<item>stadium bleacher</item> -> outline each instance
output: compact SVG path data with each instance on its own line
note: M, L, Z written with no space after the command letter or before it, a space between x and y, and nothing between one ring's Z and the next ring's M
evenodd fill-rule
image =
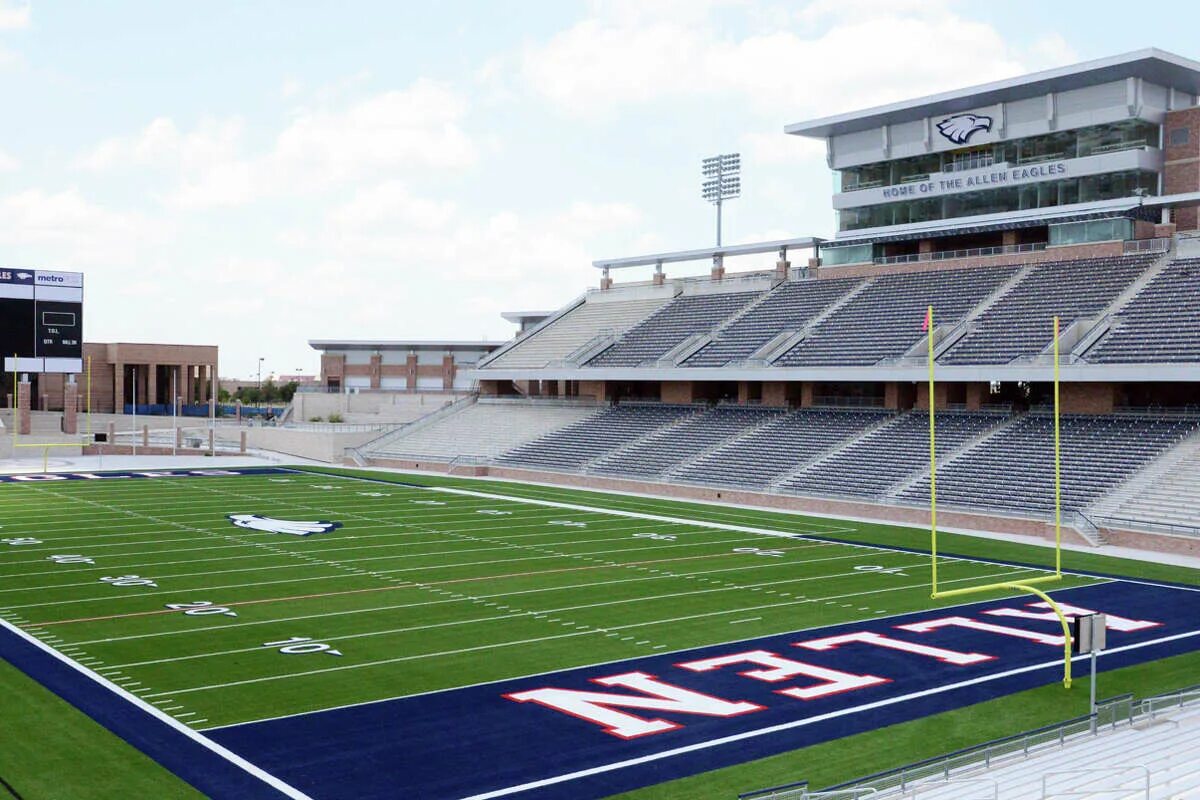
M929 415L924 412L910 412L899 417L787 479L780 487L782 491L810 495L850 495L872 498L879 498L891 487L920 471L929 471ZM987 412L952 412L935 413L938 453L948 453L1008 420L1008 414Z
M1195 301L1200 295L1200 259L1180 259L1172 262L1152 280L1117 314L1114 325L1098 343L1084 354L1087 361L1099 363L1175 362L1200 362L1200 308Z
M802 329L824 309L862 281L862 279L834 279L790 280L777 287L769 296L719 334L715 339L685 361L684 365L690 367L717 367L747 358L783 331Z
M462 456L481 458L495 456L521 443L597 414L601 410L594 406L581 405L481 400L460 409L452 409L423 425L414 425L373 441L368 449L369 456L383 458L415 458L447 462Z
M589 462L620 448L631 444L663 427L702 412L699 406L627 403L617 406L613 406L563 428L516 447L500 456L496 461L502 465L576 472Z
M774 362L782 366L869 365L886 358L898 358L925 336L922 328L927 306L933 304L936 324L946 324L961 318L1017 272L1017 266L1003 266L880 276L871 285L814 329L811 334Z
M672 474L672 478L685 482L762 489L770 485L774 480L891 417L893 413L875 409L863 410L808 408L794 411L722 446Z
M1027 513L1049 514L1054 508L1053 415L1044 412L1032 412L1020 418L980 444L967 449L938 468L938 503L967 507L1004 509ZM1061 422L1062 476L1062 507L1069 512L1086 508L1169 448L1193 433L1200 423L1197 417L1168 417L1133 414L1063 415ZM902 498L922 504L929 503L928 476L901 493Z
M590 471L599 474L646 478L659 476L689 459L733 437L744 433L786 412L781 410L758 407L718 406L688 419L680 424L650 436L629 447L599 461Z
M628 299L588 299L542 328L518 340L494 358L488 365L494 368L543 367L556 360L563 359L598 336L606 334L617 336L658 309L667 301L667 297L635 298Z
M937 358L943 364L1004 364L1023 356L1036 356L1052 342L1051 321L1055 315L1060 316L1060 329L1064 330L1072 321L1100 313L1146 270L1159 254L1139 254L1131 256L1087 259L1065 262L1053 262L1037 265L1029 275L975 321L970 331Z
M737 292L733 293L681 295L640 323L632 328L613 345L589 361L588 365L594 367L634 367L661 357L692 335L707 333L759 296L761 292Z

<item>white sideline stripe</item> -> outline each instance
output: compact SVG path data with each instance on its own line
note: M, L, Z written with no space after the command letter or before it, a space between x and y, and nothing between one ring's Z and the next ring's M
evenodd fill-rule
M186 725L79 663L67 657L4 620L0 620L0 626L75 670L139 709L181 733L222 758L294 800L313 800L310 796L298 790Z
M318 674L373 667L427 658L436 658L572 637L589 634L604 634L632 629L726 615L752 612L757 610L809 604L813 600L806 599L765 604L743 608L729 609L633 623L607 626L579 624L584 629L578 632L487 644L442 651L382 659L341 666L265 676L223 683L170 690L146 695L152 697L182 694L302 677ZM1001 572L963 578L944 582L950 583L1009 575L1018 572L1036 571L1021 566ZM858 594L871 594L917 588L925 584L910 585Z
M633 766L748 739L807 726L820 722L983 683L1059 665L1062 660L1054 660L919 691L896 697L789 722L671 749L657 753L578 771L466 797L461 800L487 800ZM1100 652L1099 657L1200 635L1200 629L1136 644L1123 646Z

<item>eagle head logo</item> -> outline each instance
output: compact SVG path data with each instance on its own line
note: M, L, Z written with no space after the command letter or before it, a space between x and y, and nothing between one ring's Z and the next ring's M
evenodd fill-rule
M946 138L956 144L966 144L977 131L991 131L993 122L990 116L967 113L963 113L946 118L937 124L938 131Z
M234 526L262 532L285 534L300 536L309 536L315 534L327 533L341 527L343 523L327 521L300 521L279 519L253 514L229 514L228 518Z

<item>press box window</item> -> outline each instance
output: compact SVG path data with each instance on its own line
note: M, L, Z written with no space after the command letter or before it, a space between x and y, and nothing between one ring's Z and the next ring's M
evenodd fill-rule
M1174 147L1188 145L1190 138L1190 134L1189 129L1185 127L1172 129L1169 134L1169 145Z

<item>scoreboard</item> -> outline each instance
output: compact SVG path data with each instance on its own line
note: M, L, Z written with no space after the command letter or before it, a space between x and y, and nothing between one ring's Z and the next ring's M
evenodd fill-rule
M82 363L83 277L81 273L0 268L0 354L4 359L4 370L37 373L79 373L83 371Z

